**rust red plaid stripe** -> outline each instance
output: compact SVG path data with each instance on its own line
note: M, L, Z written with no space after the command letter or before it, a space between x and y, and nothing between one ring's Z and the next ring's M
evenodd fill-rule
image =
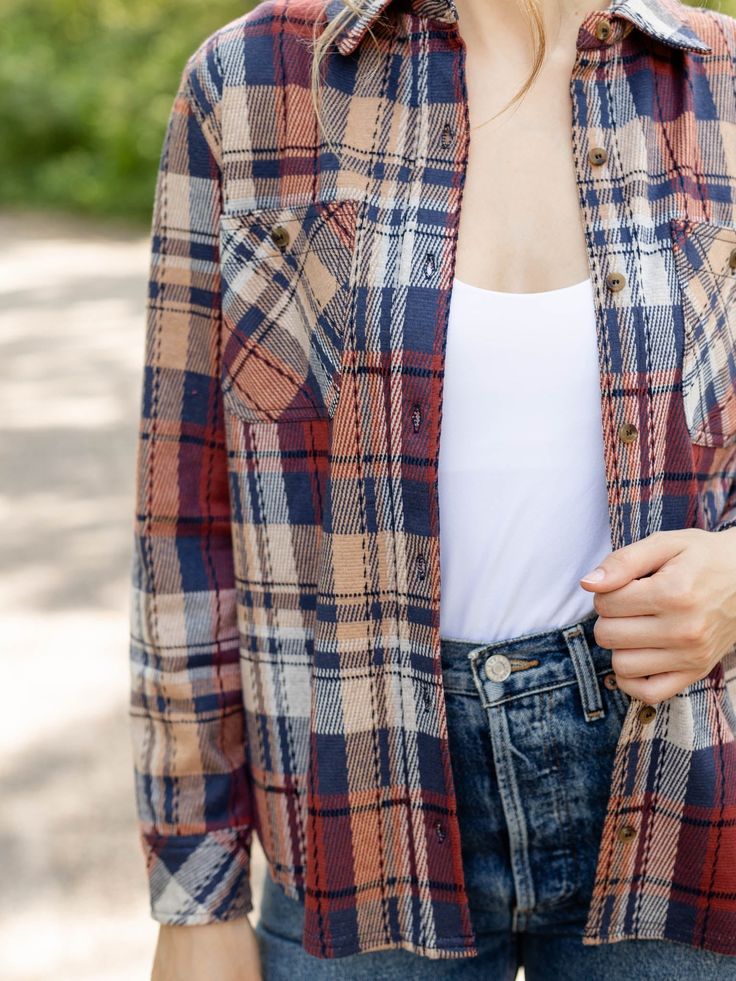
M453 0L378 1L345 26L325 68L322 110L330 141L319 138L309 94L312 29L341 10L341 1L268 0L206 41L185 68L162 152L154 215L145 374L140 431L132 609L131 706L137 802L156 920L189 925L242 916L251 908L248 874L251 834L258 833L275 879L306 903L305 948L322 958L400 946L435 959L472 956L476 951L464 883L440 672L437 466L446 326L469 141L463 80L464 54ZM673 0L619 0L582 21L571 82L573 151L596 304L605 461L614 549L659 530L699 527L717 532L736 525L736 280L730 255L736 247L736 22L722 13L684 7ZM585 943L660 937L736 956L736 649L708 677L660 705L653 723L640 722L634 700L618 743ZM607 151L602 166L588 158L595 146Z

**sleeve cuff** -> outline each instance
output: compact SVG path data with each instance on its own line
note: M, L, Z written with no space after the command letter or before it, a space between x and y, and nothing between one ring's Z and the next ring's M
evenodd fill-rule
M244 917L253 909L250 884L250 851L252 828L215 830L201 835L169 835L141 832L140 839L146 860L149 885L151 917L160 923L171 925L198 925Z
M714 531L722 531L727 529L736 527L736 512L730 512L715 526Z

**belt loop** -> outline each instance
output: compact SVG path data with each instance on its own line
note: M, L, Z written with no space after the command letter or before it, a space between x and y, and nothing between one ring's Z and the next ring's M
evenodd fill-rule
M582 627L578 624L563 631L563 632L573 663L578 682L585 719L588 723L594 721L604 716L604 708L593 659Z

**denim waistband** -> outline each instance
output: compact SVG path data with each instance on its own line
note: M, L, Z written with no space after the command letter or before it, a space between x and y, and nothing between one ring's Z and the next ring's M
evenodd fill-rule
M561 685L578 682L587 718L592 719L602 714L602 703L597 677L611 672L612 651L596 643L593 630L598 614L593 612L581 620L563 627L526 634L501 641L484 643L441 637L441 656L444 691L478 696L480 691L486 704L491 705Z

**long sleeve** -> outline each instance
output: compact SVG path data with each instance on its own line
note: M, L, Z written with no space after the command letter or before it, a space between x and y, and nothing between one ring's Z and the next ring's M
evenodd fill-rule
M242 701L223 406L219 377L220 328L219 227L221 200L218 105L207 71L208 57L198 52L187 65L170 116L161 157L154 204L144 372L136 474L136 510L132 570L130 666L131 676L130 714L140 835L147 867L152 918L164 924L198 924L244 916L251 908L249 873L252 820L250 790L245 763L244 709Z

